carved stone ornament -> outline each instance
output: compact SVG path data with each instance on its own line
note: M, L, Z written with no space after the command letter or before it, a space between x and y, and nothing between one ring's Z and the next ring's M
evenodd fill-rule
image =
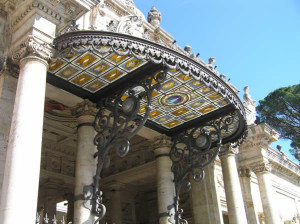
M133 0L118 0L121 4L128 8L133 10L135 8L135 4L134 4Z
M84 99L84 101L80 103L79 103L73 108L71 110L72 115L78 117L85 115L90 115L94 116L96 115L98 111L95 104L86 99Z
M163 134L164 135L161 135L155 138L153 144L153 149L155 149L163 147L171 147L172 143L171 138Z
M111 20L107 26L107 30L111 32L117 32L118 22L114 20Z
M231 144L227 144L223 146L222 146L221 150L219 154L220 157L228 155L237 155L239 151L240 150L236 147L234 147L234 145L230 143Z
M32 35L30 35L25 42L21 44L20 49L12 55L12 58L13 62L18 63L21 59L26 57L29 56L35 56L45 60L49 60L51 57L52 53L52 49L50 45L44 42L36 37Z
M239 175L241 177L249 177L250 179L251 175L251 170L248 168L242 167L238 169Z
M257 174L257 173L266 172L271 172L272 168L270 163L258 163L260 164L256 164L252 166L252 168L253 172Z
M143 38L144 32L143 24L143 20L142 17L134 16L126 16L122 18L118 26L117 31L119 33L127 34L133 36L140 37L138 38Z
M148 22L156 28L160 26L161 18L161 13L153 6L149 12L148 11L148 16L147 18Z

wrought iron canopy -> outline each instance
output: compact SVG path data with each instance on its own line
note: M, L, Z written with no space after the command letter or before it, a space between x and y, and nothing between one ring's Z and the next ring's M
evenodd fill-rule
M223 143L236 141L246 129L244 107L236 94L228 84L202 64L188 56L166 47L147 40L123 34L100 31L76 31L61 35L54 40L54 47L56 51L56 60L51 63L49 67L47 81L52 84L81 97L86 98L96 103L128 85L149 76L158 73L163 69L168 69L166 80L163 84L161 89L152 92L151 111L146 125L162 133L173 135L180 132L188 127L192 128L194 125L214 119L222 115L236 111L236 117L227 131L222 132ZM146 101L140 105L139 113L142 117L146 111ZM128 97L125 92L121 99L125 101Z

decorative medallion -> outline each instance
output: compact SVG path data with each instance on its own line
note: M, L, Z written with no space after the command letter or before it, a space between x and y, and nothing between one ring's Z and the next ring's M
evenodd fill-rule
M171 93L161 98L161 103L166 106L176 106L181 105L185 103L189 100L189 96L187 94L179 93Z

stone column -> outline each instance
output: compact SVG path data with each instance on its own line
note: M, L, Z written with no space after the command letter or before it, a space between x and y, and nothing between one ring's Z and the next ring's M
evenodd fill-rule
M63 181L59 179L49 178L47 182L43 184L42 188L43 188L44 208L44 216L46 212L50 220L52 220L54 216L55 214L56 216L56 204L62 199L61 194L61 185L62 187L64 183Z
M205 177L203 181L199 182L191 181L192 185L191 193L191 197L193 216L193 222L199 224L213 224L217 223L219 224L223 224L222 212L221 208L220 199L218 195L218 189L216 184L215 173L215 165L214 163L205 168Z
M172 162L169 156L170 149L171 145L171 141L166 135L162 135L155 139L154 146L154 151L156 160L157 180L157 192L158 208L159 224L167 224L171 223L167 220L170 218L169 213L168 206L172 205L174 204L175 190L175 186L173 181L174 179L173 173L171 170Z
M17 85L17 81L16 77L19 73L17 71L13 71L14 66L9 66L5 59L3 71L0 74L0 192L1 192L4 173L6 156L8 143L11 122L14 106L15 97ZM1 58L0 61L1 63ZM1 198L1 193L0 196Z
M20 63L20 69L12 119L5 166L5 170L2 190L0 214L1 220L3 224L20 222L20 216L23 223L34 223L36 215L38 193L40 166L44 108L45 91L47 67L48 65L47 61L50 56L50 51L45 44L34 37L30 36L27 41L23 44L20 52L12 58L17 59L21 58Z
M245 211L239 179L236 162L236 156L239 149L233 148L229 145L225 145L221 150L220 155L222 170L223 175L226 198L228 213L229 220L230 224L239 224L243 223L246 224L247 220Z
M110 206L111 212L110 210L111 216L111 223L114 224L122 224L122 189L125 187L124 184L116 182L115 182L109 185L111 191L110 195L111 195L110 199L111 201Z
M268 224L281 224L278 210L276 204L275 193L273 188L271 184L270 176L271 166L269 163L261 163L252 166L252 169L255 173L257 177L263 208L265 219L265 223Z
M74 195L73 193L69 193L65 195L65 199L66 198L68 202L67 217L67 223L72 222L73 222L74 212Z
M254 204L252 195L251 190L251 170L247 168L240 168L239 171L243 193L243 199L244 197L246 211L248 223L251 224L259 224L259 221L257 212Z
M94 144L94 138L96 134L93 126L96 113L96 109L94 104L87 100L82 101L84 102L78 104L76 108L73 108L72 112L77 118L78 127L77 132L77 155L76 160L75 183L75 188L74 195L75 193L74 214L74 224L93 224L95 220L95 216L91 212L84 204L85 202L83 199L83 191L85 186L89 186L93 184L93 179L95 175L96 171L96 167L97 161L94 157L94 155L97 150Z

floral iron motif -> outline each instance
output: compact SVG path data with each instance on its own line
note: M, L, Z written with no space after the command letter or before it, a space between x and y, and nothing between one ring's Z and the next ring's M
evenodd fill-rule
M103 167L107 166L110 160L108 154L109 150L114 148L118 156L123 157L128 153L130 146L129 140L144 126L151 110L152 91L160 89L162 84L166 77L166 71L161 71L159 73L147 76L143 79L111 96L102 100L98 103L99 111L95 119L95 129L97 133L94 140L95 145L97 145L97 152L95 156L98 160L96 173L94 180L92 196L88 199L92 204L91 211L98 217L95 223L99 223L106 213L106 209L102 202L102 193L99 188L100 175ZM144 113L139 113L140 106L142 103L146 105Z
M228 127L233 121L236 114L235 112L228 114L200 125L191 129L187 129L173 137L173 144L171 148L170 155L172 162L172 172L174 173L175 193L174 204L168 207L170 217L169 221L174 224L187 224L187 221L181 217L183 210L179 206L179 196L182 186L188 192L191 188L191 184L188 177L191 173L193 181L200 182L204 177L204 168L214 161L220 151L222 144L222 136L221 132L228 131Z

